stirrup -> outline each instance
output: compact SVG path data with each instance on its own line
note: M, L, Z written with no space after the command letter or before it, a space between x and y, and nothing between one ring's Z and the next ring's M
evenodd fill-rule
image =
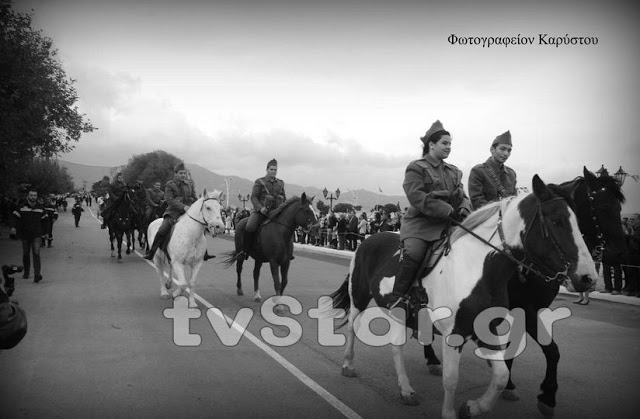
M410 300L408 293L400 297L387 309L391 310L396 307L400 306L402 304L405 306L400 308L404 308L407 312Z

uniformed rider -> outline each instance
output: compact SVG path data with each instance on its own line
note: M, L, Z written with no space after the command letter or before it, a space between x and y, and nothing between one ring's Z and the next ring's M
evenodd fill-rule
M270 211L276 208L286 200L284 181L280 179L276 178L278 168L278 164L275 158L267 162L266 173L264 177L256 179L253 186L251 196L251 201L253 209L245 227L243 238L243 249L240 253L246 260L253 245L255 233L258 228L267 217Z
M154 212L164 203L164 192L161 188L161 182L158 180L156 180L151 188L146 189L146 203L145 220L152 221Z
M179 217L187 211L189 207L198 199L195 193L193 185L188 176L184 163L179 163L174 168L174 172L175 176L174 180L168 181L165 186L164 199L168 206L163 216L163 221L157 232L150 250L145 254L144 258L148 260L152 260L156 251Z
M127 186L124 180L122 173L118 172L115 177L114 182L109 185L108 191L109 199L105 202L105 206L100 215L103 217L103 222L100 229L105 229L109 222L115 209L121 202L127 190Z
M470 203L463 189L462 178L462 171L455 166L444 161L450 155L452 139L450 133L444 129L442 124L438 119L429 129L421 139L423 146L422 158L411 162L406 168L403 186L410 205L402 220L400 231L401 254L399 267L396 273L392 296L386 308L400 307L407 310L406 296L430 247L441 238L443 233L449 226L449 216L460 220L467 216L471 209Z
M516 172L512 169L504 164L511 155L512 145L510 130L506 132L496 137L493 141L490 148L491 156L483 163L476 165L471 169L468 183L469 189L469 196L474 209L478 209L490 202L505 198L509 196L514 196L517 194L516 183Z

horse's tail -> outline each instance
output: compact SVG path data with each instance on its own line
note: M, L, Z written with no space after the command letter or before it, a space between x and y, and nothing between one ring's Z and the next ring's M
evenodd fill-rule
M223 254L223 256L224 256L228 257L220 262L220 263L224 264L225 269L230 267L236 263L237 259L238 252L234 250Z
M321 297L321 301L319 301L319 317L324 318L340 318L342 319L338 327L344 326L348 321L348 315L350 311L351 303L349 292L349 284L350 274L348 274L345 280L338 290L334 291L328 298L327 296Z

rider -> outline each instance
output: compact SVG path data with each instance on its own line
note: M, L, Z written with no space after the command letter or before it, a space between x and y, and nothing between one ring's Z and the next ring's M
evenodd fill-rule
M168 206L163 216L163 221L157 232L150 250L145 254L144 258L148 260L152 260L157 249L164 238L170 232L172 225L176 222L179 217L187 211L190 205L194 203L197 199L192 182L188 180L188 175L184 163L179 163L174 168L174 172L175 176L174 180L168 181L165 186L164 198Z
M278 164L275 158L268 162L266 169L266 176L256 179L252 189L251 200L253 209L246 224L243 236L243 249L237 256L243 255L244 259L248 259L249 253L253 246L255 233L258 228L267 217L269 212L283 203L286 199L284 184L283 180L276 178Z
M105 229L107 226L112 214L114 210L119 204L123 198L125 194L127 189L127 185L125 184L123 176L121 172L117 172L115 178L114 182L110 184L108 189L109 199L105 202L105 206L101 213L103 218L103 222L100 229Z
M449 217L461 219L470 213L471 206L461 184L462 172L455 166L443 161L450 155L452 138L449 132L445 130L441 122L437 119L420 140L424 143L422 158L411 162L406 168L403 186L410 205L402 221L400 232L401 254L392 294L387 307L391 309L397 306L407 310L406 295L415 279L422 262L433 242L438 241L449 224Z
M161 188L161 184L160 180L156 180L151 188L146 189L146 202L147 204L145 214L145 220L153 221L153 213L163 204L164 200L164 192Z
M478 209L490 202L510 196L514 196L517 194L516 183L516 174L514 170L504 164L510 156L512 148L511 135L509 130L493 139L490 149L491 156L483 163L476 165L471 169L468 183L469 191L469 196L474 209Z

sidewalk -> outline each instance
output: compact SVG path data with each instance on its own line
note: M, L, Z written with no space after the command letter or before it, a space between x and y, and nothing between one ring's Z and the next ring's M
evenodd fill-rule
M603 300L618 303L640 306L640 298L634 296L616 295L601 293L600 291L604 289L604 284L602 274L600 274L599 279L596 285L596 291L590 293L588 298L595 300ZM340 257L348 259L352 258L354 252L345 250L340 250L323 247L304 244L294 243L294 249L326 254ZM563 294L573 296L577 299L579 295L578 293L568 291L564 286L560 286L560 293Z

